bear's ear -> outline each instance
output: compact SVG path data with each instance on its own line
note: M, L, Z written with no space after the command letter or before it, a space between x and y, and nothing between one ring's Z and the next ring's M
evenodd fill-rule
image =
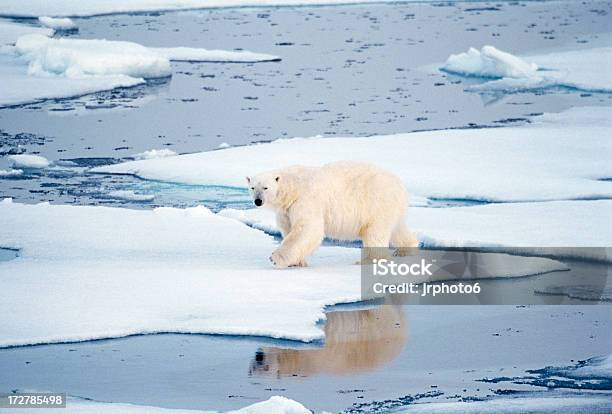
M245 177L247 182L250 183L251 182L251 178L247 176Z
M276 182L278 182L280 178L278 175L275 179Z

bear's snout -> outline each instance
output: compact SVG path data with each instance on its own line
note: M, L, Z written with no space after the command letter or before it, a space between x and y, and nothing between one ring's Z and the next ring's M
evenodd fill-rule
M259 207L260 206L264 203L263 202L261 199L258 198L254 200L254 204Z

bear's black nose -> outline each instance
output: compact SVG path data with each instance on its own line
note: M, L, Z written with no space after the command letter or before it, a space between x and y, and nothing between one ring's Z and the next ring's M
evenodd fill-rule
M260 206L263 204L262 200L258 198L259 199L255 199L254 202L254 204L259 207Z

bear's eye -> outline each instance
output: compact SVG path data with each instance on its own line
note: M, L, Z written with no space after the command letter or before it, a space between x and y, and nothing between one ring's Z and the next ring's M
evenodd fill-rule
M264 187L264 190L268 190L268 187Z
M251 187L251 190L254 190L254 187Z

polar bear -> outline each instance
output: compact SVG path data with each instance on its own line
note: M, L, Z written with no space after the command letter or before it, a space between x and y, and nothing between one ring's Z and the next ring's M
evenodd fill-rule
M277 225L281 232L283 239L278 249L269 258L276 267L306 266L306 259L321 243L325 237L338 240L361 240L365 248L395 247L397 254L404 255L405 249L415 248L418 243L416 237L405 225L405 215L407 207L407 194L399 178L383 169L363 162L341 161L327 164L320 167L294 166L262 173L246 179L255 206L272 209L276 214Z

